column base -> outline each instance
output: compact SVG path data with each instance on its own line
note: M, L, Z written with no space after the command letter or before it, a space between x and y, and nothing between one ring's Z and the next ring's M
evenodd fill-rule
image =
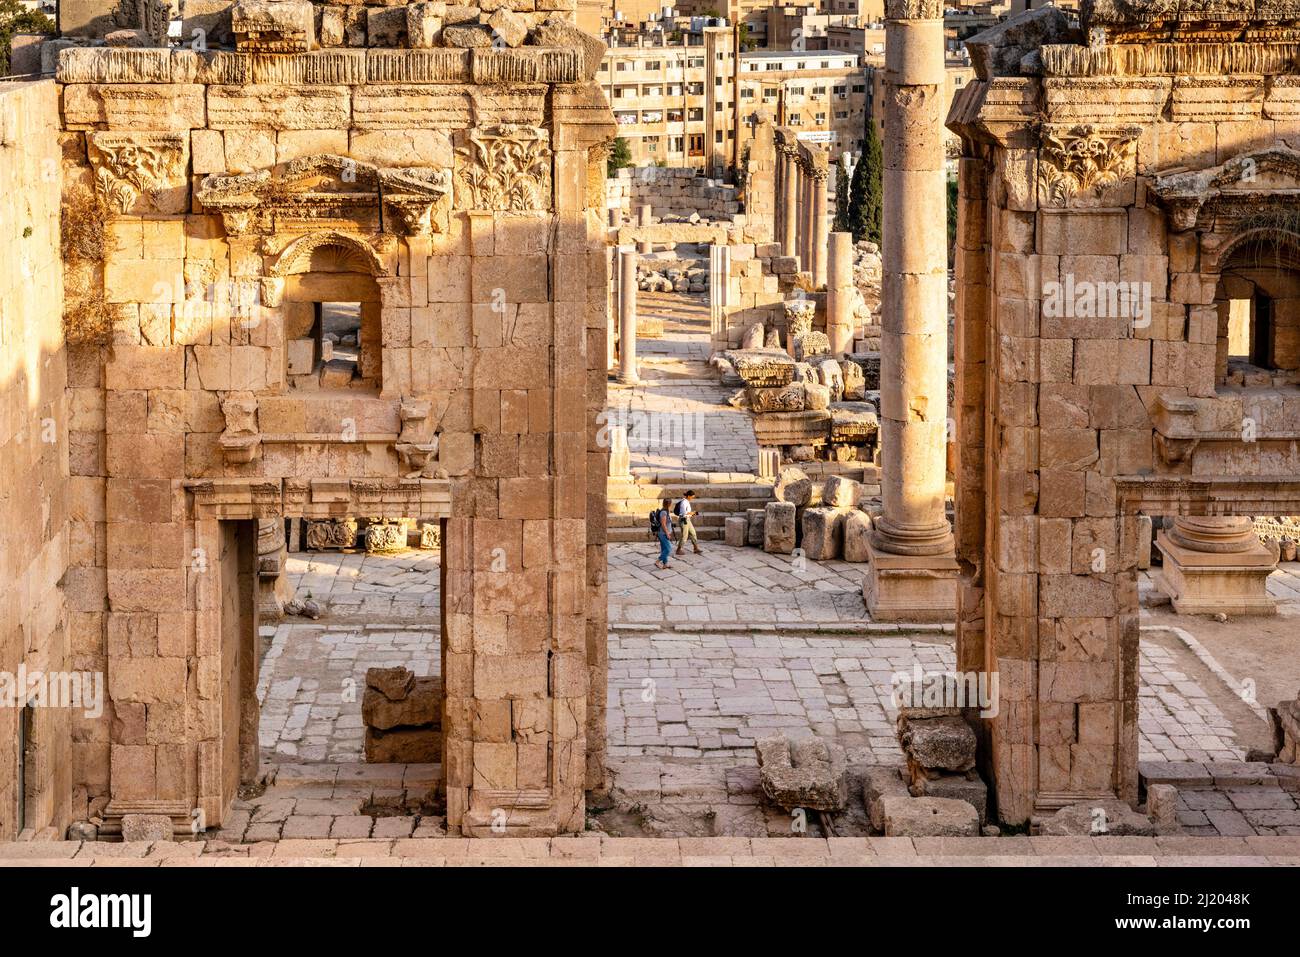
M898 555L879 550L874 542L868 541L868 565L863 578L863 596L872 620L911 623L942 623L956 621L956 603L959 569L953 552L924 556Z
M1183 614L1272 615L1277 614L1276 601L1267 594L1266 581L1276 564L1271 551L1258 541L1244 551L1224 552L1205 552L1188 549L1173 542L1162 530L1156 537L1156 545L1163 557L1163 568L1155 577L1157 587L1170 597L1175 612Z

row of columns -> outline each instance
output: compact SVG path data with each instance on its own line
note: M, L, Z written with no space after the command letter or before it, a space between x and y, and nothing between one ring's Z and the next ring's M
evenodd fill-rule
M776 176L777 201L776 206L776 236L785 256L798 258L801 270L811 273L816 288L825 287L827 280L828 207L827 184L829 173L829 155L826 151L801 144L790 130L779 129L776 137L778 157Z

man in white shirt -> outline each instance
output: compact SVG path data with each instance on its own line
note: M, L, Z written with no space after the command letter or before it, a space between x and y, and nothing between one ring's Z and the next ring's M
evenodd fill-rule
M682 555L686 543L688 539L692 542L695 554L701 554L698 537L693 522L694 509L692 503L696 493L692 490L688 490L678 502L675 508L676 516L681 524L678 537L677 555Z

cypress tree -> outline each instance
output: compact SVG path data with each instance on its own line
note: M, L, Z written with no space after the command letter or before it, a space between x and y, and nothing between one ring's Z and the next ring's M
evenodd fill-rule
M866 239L879 245L881 241L882 191L881 183L882 157L881 144L874 121L868 116L866 124L865 142L862 156L855 170L850 190L848 221L847 225L854 237L855 242Z

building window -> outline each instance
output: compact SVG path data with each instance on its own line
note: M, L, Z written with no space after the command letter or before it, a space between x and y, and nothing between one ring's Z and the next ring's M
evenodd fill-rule
M674 136L669 138L669 148L670 152L677 154L684 152L684 138L681 136Z
M793 126L797 126L801 125L801 117L799 113L789 114L789 125Z
M658 71L661 67L661 61L648 61L645 66L645 69L651 71Z
M703 121L704 117L704 113L703 108L690 108L687 115L688 121L695 122Z
M719 130L715 132L715 143L719 144L723 143L723 130Z
M823 112L818 112L815 116L815 123L820 126L825 124L826 120L826 114Z
M704 156L704 134L689 134L689 156Z

